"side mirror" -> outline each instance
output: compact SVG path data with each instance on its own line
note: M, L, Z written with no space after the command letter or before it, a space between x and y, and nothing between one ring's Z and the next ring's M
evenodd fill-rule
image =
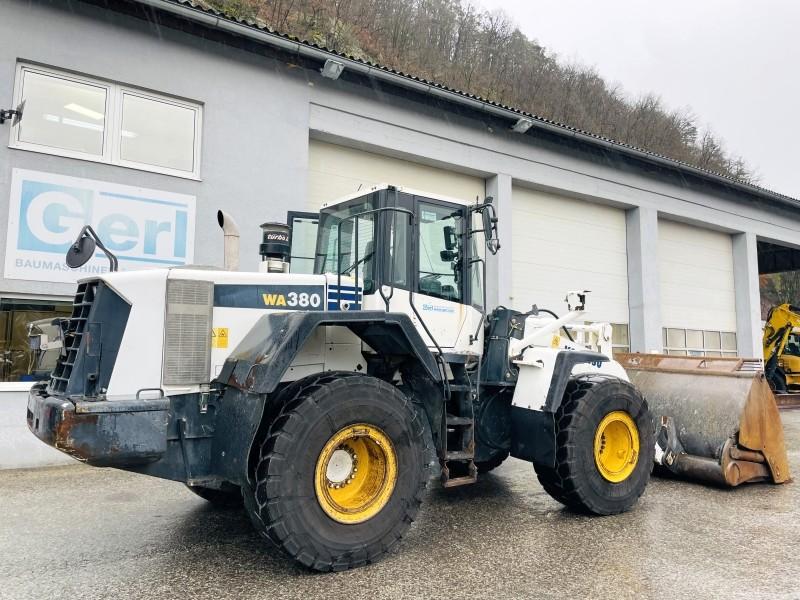
M89 261L98 247L102 250L109 259L110 267L110 271L114 272L118 270L118 261L115 255L107 249L91 226L87 225L82 228L78 237L68 250L65 259L68 266L73 269L81 267Z
M81 267L91 259L96 249L96 243L94 239L86 235L81 235L70 247L67 252L65 259L68 266L74 269Z
M495 215L493 206L492 206L489 201L481 207L481 214L487 249L493 254L496 254L500 247L500 243L497 234L497 218Z
M456 249L458 245L458 236L454 226L445 226L443 229L444 234L444 238L445 248L448 252Z

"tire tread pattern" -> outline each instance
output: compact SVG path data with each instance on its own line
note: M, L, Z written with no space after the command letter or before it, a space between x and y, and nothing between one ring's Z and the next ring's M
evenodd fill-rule
M597 514L613 514L626 511L635 503L644 491L644 486L625 503L610 511L607 507L594 504L590 495L583 493L586 482L576 475L578 471L574 465L577 458L577 447L572 424L580 418L588 418L592 405L584 399L592 389L610 380L620 383L629 388L638 396L639 392L632 384L616 377L604 374L586 374L571 378L567 386L563 400L555 415L556 429L556 467L534 465L538 480L546 492L552 497L569 508L576 511ZM652 464L654 448L649 448L643 445L640 449L639 460L649 460ZM646 401L642 400L642 410L647 411ZM633 415L635 421L638 415Z
M354 377L363 377L372 381L379 388L391 385L383 381L354 372L332 371L304 378L288 386L280 398L283 406L260 447L258 460L254 476L254 492L245 495L248 512L261 535L305 566L320 571L340 571L372 563L396 545L417 515L430 475L428 461L423 461L423 472L411 501L406 504L403 517L383 539L374 544L356 549L338 556L333 556L324 548L314 545L313 541L299 532L289 531L280 512L279 501L274 498L280 479L275 465L287 459L287 449L293 433L307 414L316 411L315 395L337 381ZM400 392L407 410L413 414L412 433L427 455L428 451L422 418L409 398Z

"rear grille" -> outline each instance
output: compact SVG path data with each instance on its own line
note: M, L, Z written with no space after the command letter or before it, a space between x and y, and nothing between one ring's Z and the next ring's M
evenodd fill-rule
M51 376L48 392L51 395L65 394L74 367L86 328L88 316L96 295L99 280L91 280L79 284L74 300L72 312L64 338L64 347L67 351L61 355Z
M213 284L207 281L169 279L167 283L167 302L163 370L163 383L169 385L176 385L208 382L210 374L211 331Z

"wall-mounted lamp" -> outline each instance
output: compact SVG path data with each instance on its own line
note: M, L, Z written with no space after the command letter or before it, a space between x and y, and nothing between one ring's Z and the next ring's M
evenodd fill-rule
M4 124L6 120L12 120L12 126L16 126L21 119L24 107L25 102L24 101L14 109L0 109L0 125Z
M518 119L516 123L511 127L511 130L517 133L524 133L528 131L533 124L532 120L528 118L523 117Z
M327 59L324 65L320 71L323 77L330 78L328 79L334 80L338 79L341 74L345 68L343 63L332 59Z

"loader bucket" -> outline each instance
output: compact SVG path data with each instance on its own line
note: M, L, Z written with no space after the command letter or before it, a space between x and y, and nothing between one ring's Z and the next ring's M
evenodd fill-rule
M631 381L645 397L653 416L657 442L656 462L674 475L724 486L736 486L744 482L767 481L781 484L790 478L781 420L774 396L766 381L760 361L755 359L675 356L644 354L615 354L615 358L625 369Z

